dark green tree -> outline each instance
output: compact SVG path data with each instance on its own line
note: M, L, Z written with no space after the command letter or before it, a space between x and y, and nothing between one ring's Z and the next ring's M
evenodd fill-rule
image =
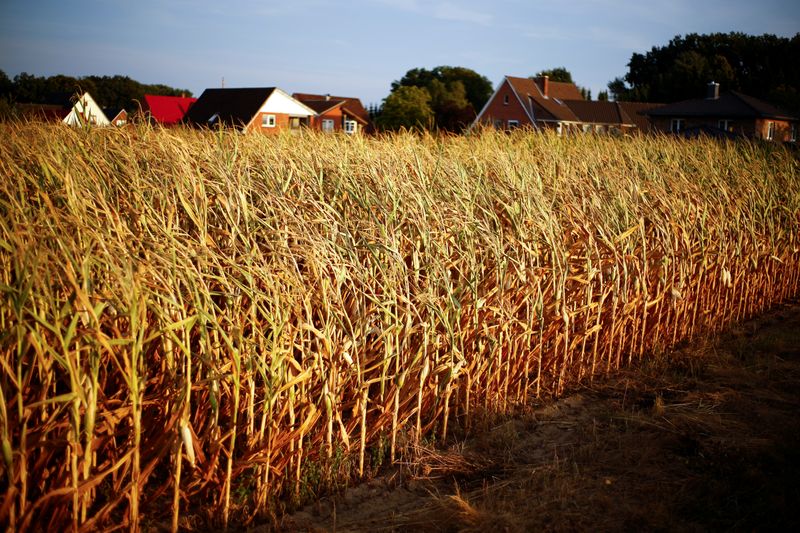
M556 67L554 68L540 71L534 77L548 76L551 82L552 81L570 83L574 83L571 73L564 67Z
M4 91L8 95L8 100L20 103L55 104L64 104L77 93L89 92L102 107L123 107L129 111L135 111L145 94L153 94L173 96L183 95L191 96L191 92L183 89L178 89L160 84L151 85L143 84L126 76L89 76L78 78L62 75L39 77L22 71L4 88L2 78L0 76L0 95Z
M758 36L732 32L730 33L694 34L674 37L667 45L653 47L647 54L634 53L628 62L628 73L609 82L608 89L615 100L634 100L666 103L704 96L707 84L712 81L719 83L722 91L737 90L749 95L766 100L797 114L800 110L800 60L800 32L790 39L769 34Z
M440 66L431 70L420 68L411 69L399 80L392 83L392 93L403 87L414 87L421 88L428 92L430 99L429 105L434 114L432 126L443 130L459 132L469 125L476 115L476 111L482 108L493 92L492 84L487 78L469 69L462 67Z
M13 90L13 82L4 71L0 70L0 97L11 97Z
M430 106L431 97L426 89L414 86L400 86L384 99L383 105L380 114L377 118L377 126L383 130L398 130L403 128L419 130L430 128L434 119L434 114Z

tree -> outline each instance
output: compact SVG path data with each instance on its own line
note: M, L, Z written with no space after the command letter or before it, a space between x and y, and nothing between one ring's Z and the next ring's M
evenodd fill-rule
M377 119L377 125L384 130L398 130L402 128L415 129L425 129L430 127L434 118L434 114L429 104L431 99L430 95L426 89L413 86L400 86L384 99L381 112Z
M550 69L541 71L537 73L535 77L547 76L552 81L570 83L574 83L571 73L564 67L557 67Z
M426 90L430 98L429 105L434 115L433 127L449 131L460 132L476 117L476 109L481 109L493 92L493 87L488 79L469 69L462 67L440 66L430 70L419 68L411 69L399 80L392 83L392 93L403 87L416 87Z
M89 76L78 78L62 75L39 77L23 72L14 77L13 82L0 70L0 97L5 94L7 100L22 103L51 104L64 104L77 93L90 92L102 107L123 107L130 111L137 109L145 94L172 95L191 95L190 91L169 87L161 84L151 85L143 84L126 76Z
M749 95L769 101L795 113L800 112L800 62L796 61L800 53L800 32L790 39L768 34L754 36L736 32L731 33L693 34L673 38L667 45L653 48L645 54L635 53L631 56L626 74L609 82L608 89L615 100L636 100L668 103L685 99L703 97L709 81L720 83L722 90L737 90Z
M608 101L609 99L609 95L608 91L600 91L598 94L598 101Z
M0 70L0 97L11 97L13 89L13 84L11 80L4 71Z

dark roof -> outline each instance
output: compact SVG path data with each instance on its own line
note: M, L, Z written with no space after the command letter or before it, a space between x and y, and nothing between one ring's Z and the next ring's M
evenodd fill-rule
M522 78L506 76L506 78L526 108L528 112L533 114L536 120L551 120L577 122L579 120L573 111L559 98L546 98L537 84L531 78Z
M585 122L601 124L618 124L633 125L633 121L624 110L617 102L604 101L572 100L568 100L564 102L573 112L581 122Z
M629 102L621 101L617 103L637 127L640 131L650 131L653 127L651 122L646 112L664 105L659 103L639 102Z
M792 120L798 120L786 112L764 101L733 91L721 94L717 99L692 99L666 105L662 107L648 111L647 115L666 117L708 117L731 118L770 118Z
M302 93L293 93L292 95L294 98L311 107L308 102L319 101L344 101L343 108L356 117L362 119L365 123L369 123L370 119L369 114L361 102L359 98L316 94Z
M201 126L208 126L211 119L216 116L217 122L236 127L243 128L250 122L270 95L276 90L273 86L266 88L226 88L206 89L188 111L185 116L185 121L190 124Z
M152 95L146 94L144 97L146 106L152 118L159 123L164 124L177 124L183 119L189 109L198 99L190 97Z

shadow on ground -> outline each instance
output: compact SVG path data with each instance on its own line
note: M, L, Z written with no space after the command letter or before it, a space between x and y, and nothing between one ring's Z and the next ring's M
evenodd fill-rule
M591 531L650 530L669 531L748 530L800 531L800 351L800 304L785 305L759 319L742 324L725 335L653 359L556 402L514 416L485 421L448 449L413 448L411 461L394 472L308 506L281 521L279 531Z

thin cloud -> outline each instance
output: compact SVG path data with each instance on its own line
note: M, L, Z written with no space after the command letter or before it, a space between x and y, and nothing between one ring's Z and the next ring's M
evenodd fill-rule
M376 0L382 4L403 11L429 16L436 19L456 22L460 22L487 26L493 21L493 16L489 13L462 6L448 1L434 1L424 2L417 0Z

